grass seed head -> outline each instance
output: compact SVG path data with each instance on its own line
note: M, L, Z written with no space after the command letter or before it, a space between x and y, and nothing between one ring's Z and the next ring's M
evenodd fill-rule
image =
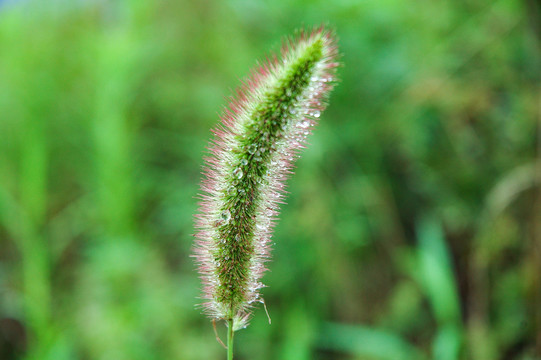
M215 320L233 320L235 330L247 326L253 305L263 301L259 291L264 286L260 281L269 258L270 242L274 221L284 197L285 180L291 172L293 163L325 107L327 98L335 83L335 72L337 65L337 50L333 33L321 27L310 32L300 31L296 37L286 40L282 47L280 58L276 57L256 69L237 92L236 97L222 115L221 122L213 131L214 137L210 144L201 184L200 207L196 220L196 237L195 256L203 283L204 311Z

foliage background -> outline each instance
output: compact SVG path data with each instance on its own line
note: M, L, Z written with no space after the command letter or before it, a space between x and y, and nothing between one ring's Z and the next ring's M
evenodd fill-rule
M538 2L513 0L425 0L249 1L245 0L159 1L2 1L0 4L0 359L222 359L226 353L215 340L211 323L197 311L199 283L190 254L202 155L226 99L257 60L280 48L280 39L304 25L332 24L339 36L342 56L341 81L289 184L290 195L275 234L274 259L263 281L270 286L263 291L273 322L269 325L263 309L258 309L251 326L236 335L237 359L541 359L541 297L540 42Z

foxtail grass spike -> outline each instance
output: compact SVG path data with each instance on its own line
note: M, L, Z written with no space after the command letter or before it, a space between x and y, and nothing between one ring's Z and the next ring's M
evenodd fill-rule
M292 171L293 163L325 107L328 96L334 85L337 62L337 50L333 33L321 27L310 32L300 31L295 38L286 40L283 45L280 58L275 57L256 69L244 83L221 117L221 123L213 130L214 138L209 145L209 155L206 159L201 187L199 212L196 216L196 235L195 256L203 283L204 312L214 320L224 320L233 326L233 331L246 327L254 305L264 302L259 291L265 286L261 283L261 278L266 269L265 264L269 259L270 242L273 225L284 197L285 180Z

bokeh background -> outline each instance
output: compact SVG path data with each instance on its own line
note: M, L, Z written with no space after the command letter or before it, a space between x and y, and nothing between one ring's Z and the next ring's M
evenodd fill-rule
M273 325L260 307L250 326L235 336L237 359L442 359L541 359L541 51L541 4L536 0L385 0L285 1L211 0L27 1L0 1L0 360L127 359L224 359L225 352L215 339L211 323L198 310L199 282L190 254L202 160L211 131L230 94L259 59L280 48L281 39L301 27L327 23L336 29L342 54L339 84L289 184L289 196L275 232L273 258L263 292ZM221 336L225 338L224 324L217 324Z

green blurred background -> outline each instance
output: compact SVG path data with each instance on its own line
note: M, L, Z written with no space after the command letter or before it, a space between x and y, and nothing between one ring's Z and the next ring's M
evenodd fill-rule
M263 293L273 324L269 325L263 308L257 309L251 325L235 335L237 359L442 359L541 359L541 31L541 8L538 0L424 0L250 1L246 0L158 1L11 1L0 2L0 359L129 359L224 359L226 351L216 342L211 323L197 308L200 284L190 254L202 160L210 134L228 97L259 59L280 48L280 39L301 27L328 23L337 30L342 57L341 80L289 184L290 193L275 232L273 257Z

